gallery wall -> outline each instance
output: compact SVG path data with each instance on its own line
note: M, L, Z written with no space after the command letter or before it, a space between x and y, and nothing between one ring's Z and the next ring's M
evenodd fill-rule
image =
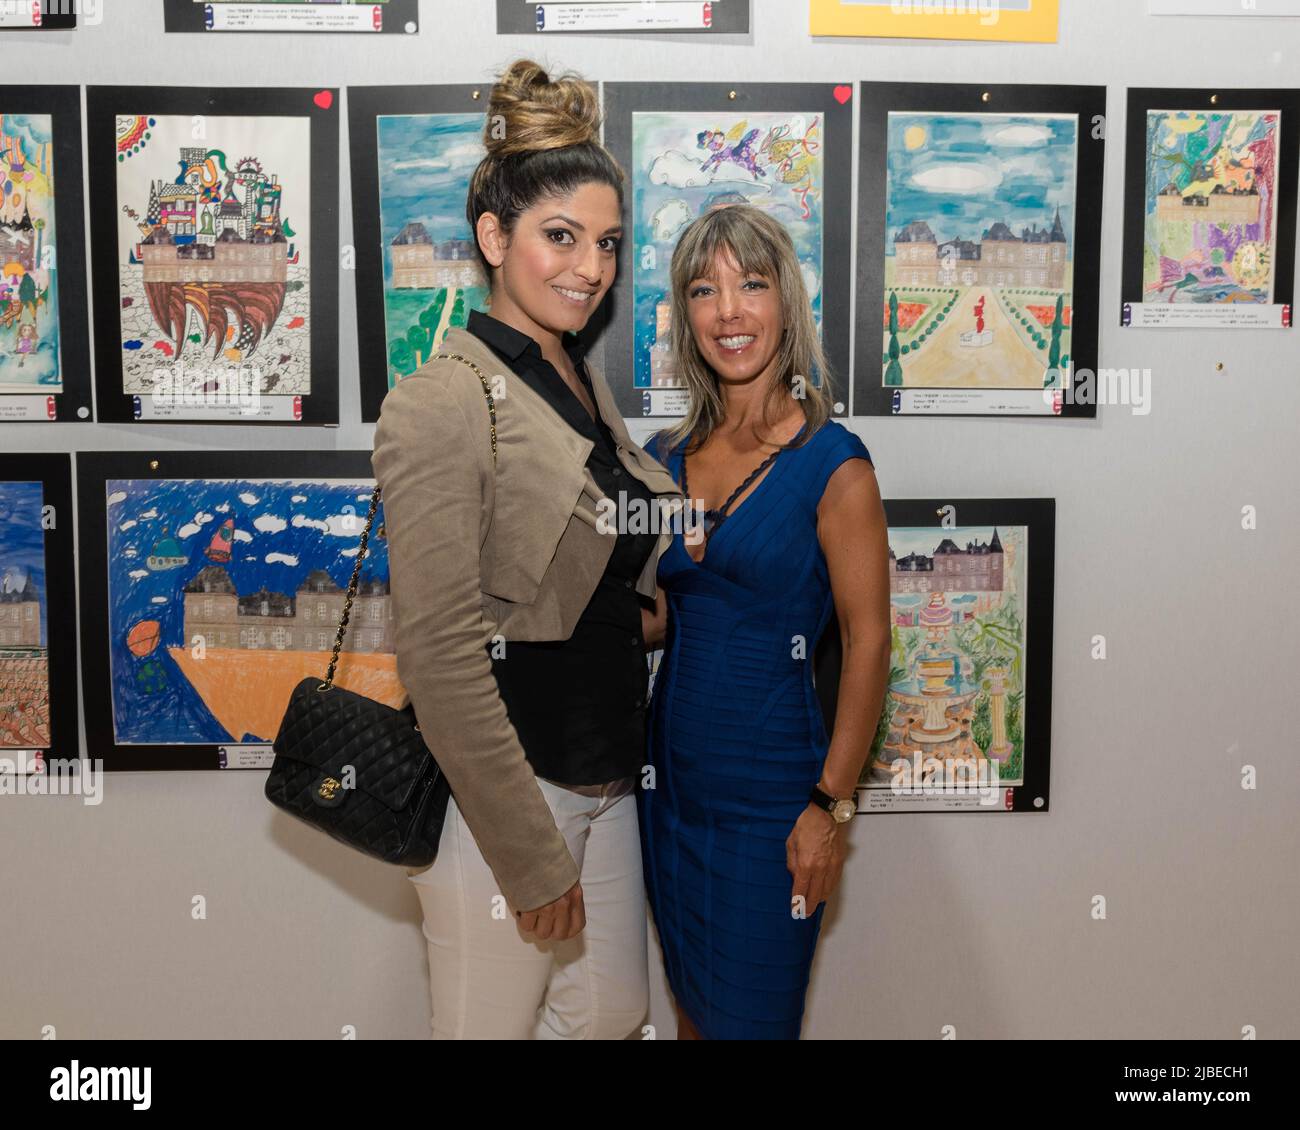
M1100 365L1150 372L1150 411L1103 404L1094 419L846 418L871 451L886 498L1055 498L1056 531L1050 812L1017 814L873 814L852 821L850 858L813 969L805 1038L941 1038L1045 1037L1239 1038L1247 1025L1264 1037L1300 1036L1289 942L1300 926L1293 871L1299 843L1291 680L1300 663L1290 591L1300 532L1296 490L1300 357L1293 331L1147 330L1119 326L1126 87L1294 87L1300 74L1300 20L1153 19L1138 0L1066 0L1057 45L809 39L804 2L755 0L749 36L499 36L488 0L422 0L418 37L165 36L154 0L113 0L100 23L69 33L0 37L9 83L310 87L483 82L522 53L608 81L999 83L1103 85L1109 89L1100 272ZM350 1024L363 1037L420 1038L428 1034L428 973L417 902L401 870L366 860L276 812L262 796L264 771L113 773L98 806L73 797L0 797L0 856L7 868L0 932L0 1037L38 1037L46 1025L65 1037L336 1037ZM0 424L3 452L370 450L374 425L360 423L355 273L339 273L338 428L93 423ZM652 946L652 1025L671 1036L673 1015ZM351 183L340 176L339 241L352 242ZM635 439L658 425L630 418ZM1246 766L1256 769L1258 788L1242 789ZM95 758L99 734L89 732L82 747Z

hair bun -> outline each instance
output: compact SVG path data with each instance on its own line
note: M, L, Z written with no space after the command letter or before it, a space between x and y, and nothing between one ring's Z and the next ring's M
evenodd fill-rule
M518 59L500 76L491 91L483 138L488 155L498 159L532 151L556 149L582 144L600 144L601 113L596 88L576 73L566 72L553 80L541 65L531 59Z

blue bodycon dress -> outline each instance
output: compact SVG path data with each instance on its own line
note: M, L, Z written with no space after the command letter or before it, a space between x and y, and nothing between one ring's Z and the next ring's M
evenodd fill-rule
M803 446L784 450L711 536L702 563L692 561L679 531L659 561L658 580L667 593L669 628L655 681L648 724L653 787L638 789L644 873L669 983L678 1004L704 1037L714 1039L797 1039L824 904L806 919L793 916L785 844L821 773L829 742L812 679L812 658L833 608L827 565L816 534L816 508L832 472L848 458L871 459L863 441L836 421L827 421ZM682 445L664 453L656 435L645 448L682 480Z

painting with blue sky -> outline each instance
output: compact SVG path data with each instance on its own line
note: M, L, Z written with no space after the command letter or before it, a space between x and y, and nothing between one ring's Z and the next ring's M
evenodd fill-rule
M45 535L42 522L43 482L0 481L0 748L47 748L50 744L50 714L48 660L47 588L45 560Z
M682 379L674 370L671 352L670 264L677 239L694 219L716 208L742 203L761 209L784 225L794 245L815 320L821 326L826 155L822 114L793 112L710 113L639 111L632 115L632 202L637 269L634 273L634 388L650 391L652 408L647 414L668 416L684 414L688 399Z
M483 114L435 113L408 115L379 115L377 127L386 346L390 386L420 367L440 345L449 327L464 326L471 309L486 309L488 290L465 211L470 178L483 156Z
M883 385L931 388L1059 388L1069 373L1079 125L1077 114L895 113L888 114L885 291L882 364Z
M326 673L374 484L327 479L110 479L106 482L109 637L114 727L117 743L198 744L273 741L293 688L301 679ZM396 676L382 507L376 514L340 657L338 684L396 706L403 697Z

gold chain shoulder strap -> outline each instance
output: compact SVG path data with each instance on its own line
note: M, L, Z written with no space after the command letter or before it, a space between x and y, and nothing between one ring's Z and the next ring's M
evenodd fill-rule
M332 685L343 640L350 617L350 612L357 588L362 563L366 553L374 516L380 499L381 489L377 483L373 490L364 528L360 540L357 558L348 587L325 681L317 689L321 691L328 690ZM495 404L488 378L474 361L458 353L439 353L432 356L429 360L446 358L462 361L476 373L482 384L489 412L491 447L494 467L497 459L497 442Z

